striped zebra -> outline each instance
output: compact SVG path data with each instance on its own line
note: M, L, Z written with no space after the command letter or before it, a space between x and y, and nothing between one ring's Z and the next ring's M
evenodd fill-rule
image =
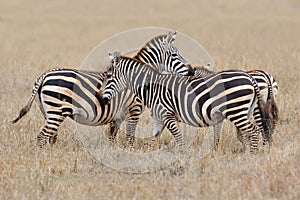
M124 91L112 99L109 105L102 105L99 100L99 91L107 72L102 73L89 71L72 69L57 68L45 72L35 82L30 100L27 104L19 113L18 117L13 120L12 123L19 121L30 109L34 100L36 100L46 120L46 124L42 129L38 136L38 146L43 147L48 142L53 145L56 141L59 127L67 116L77 122L85 125L94 126L110 124L109 140L113 142L119 129L121 123L127 118L127 126L126 130L128 144L132 146L134 138L133 137L138 119L144 108L143 102L130 91ZM176 36L176 32L171 32L165 35L161 35L156 37L147 43L137 54L134 58L140 59L144 62L149 62L150 65L157 66L160 64L167 67L165 70L171 70L182 75L192 75L195 71L179 53L173 45Z
M177 122L182 122L197 127L202 127L215 125L226 119L230 121L241 131L244 144L246 148L250 145L250 152L255 153L258 148L258 138L259 130L255 123L251 122L250 118L254 111L256 104L261 104L259 89L255 80L247 73L240 71L224 71L204 78L194 77L186 77L162 73L148 65L131 58L123 56L118 52L109 55L112 63L108 69L106 79L102 87L101 93L103 105L109 103L116 94L129 86L130 90L143 101L150 110L155 123L153 132L153 136L158 136L164 127L167 127L174 137L181 150L185 147ZM263 126L267 133L267 126ZM261 111L261 118L263 118L263 112ZM247 139L250 134L250 141Z
M266 72L261 70L252 70L246 72L251 75L256 81L260 90L260 93L263 104L263 109L266 114L265 115L266 119L265 120L269 129L269 134L263 136L263 142L264 146L267 143L271 144L272 139L272 135L278 120L278 109L277 105L275 101L277 96L278 89L278 85L273 76ZM205 66L194 66L195 72L195 76L200 77L205 77L209 75L215 74L215 72L209 70L209 65ZM219 143L221 127L216 126L214 129L214 138L215 148ZM262 122L259 122L259 110L256 106L254 113L254 118L257 118L258 125L262 130ZM242 140L239 130L237 135L239 140Z

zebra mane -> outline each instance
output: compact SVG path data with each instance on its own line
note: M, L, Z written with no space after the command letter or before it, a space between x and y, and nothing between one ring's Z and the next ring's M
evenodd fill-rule
M157 43L163 43L164 45L168 45L175 41L177 31L176 33L176 31L172 31L167 34L165 34L159 35L153 38L149 41L138 51L134 57L134 58L138 57L139 54L143 51L148 48L153 48L154 46L153 44L157 45Z
M111 67L115 67L120 62L123 60L127 60L136 62L140 65L142 65L152 69L154 71L160 74L169 74L173 75L171 74L173 73L165 71L161 71L156 68L155 68L149 64L143 62L134 57L134 58L124 55L118 55L113 57L113 59L117 60L118 61L113 64L112 62L108 67L108 69Z

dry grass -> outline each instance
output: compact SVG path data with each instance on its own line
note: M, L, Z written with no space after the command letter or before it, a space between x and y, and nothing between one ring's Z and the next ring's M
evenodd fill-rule
M216 1L212 4L196 1L186 2L183 6L181 1L154 2L134 1L119 2L105 1L78 1L23 1L0 1L0 71L1 75L0 112L0 195L1 199L148 199L160 198L165 199L294 199L300 199L300 140L299 123L300 103L299 90L300 72L299 68L300 60L300 4L296 1L259 1L255 4L251 1ZM256 156L251 156L241 153L241 147L231 126L227 125L219 151L199 162L196 152L192 152L185 164L177 163L163 170L146 174L129 174L118 172L104 166L87 153L78 139L76 132L72 130L72 122L68 119L61 128L57 144L42 151L35 147L36 135L44 122L36 104L25 119L13 126L9 123L29 98L32 85L36 77L47 69L56 66L77 67L92 48L107 37L124 30L145 26L156 26L172 28L189 35L198 41L205 47L221 69L237 68L246 70L253 69L263 69L274 75L279 84L278 104L281 118L274 137L274 145L269 152L263 151ZM199 134L199 139L192 145L197 147L203 135Z

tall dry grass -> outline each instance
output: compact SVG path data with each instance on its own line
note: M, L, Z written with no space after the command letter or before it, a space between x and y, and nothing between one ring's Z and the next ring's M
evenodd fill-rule
M100 1L42 1L18 1L0 1L0 70L1 76L0 111L0 199L143 199L158 198L167 199L300 199L300 137L299 124L300 102L299 97L300 65L300 4L296 1L270 1L266 0L257 2L247 1L216 1L212 3L195 1L189 1L184 4L180 1L128 1L124 2ZM37 134L44 122L43 118L36 105L24 119L14 126L9 123L29 98L34 79L47 69L58 66L78 67L90 50L97 44L113 34L129 29L144 26L156 26L176 29L191 36L204 46L221 69L262 69L271 73L279 83L278 105L280 110L280 121L274 134L274 145L269 152L261 151L257 156L251 156L241 153L242 145L237 141L235 131L231 125L227 123L222 136L220 149L213 156L209 156L202 160L197 159L197 152L192 151L184 163L177 163L157 172L145 174L129 174L118 172L103 165L89 154L81 144L70 120L66 120L60 129L59 139L56 145L40 150L35 146ZM199 146L206 129L199 129L199 135L193 146Z

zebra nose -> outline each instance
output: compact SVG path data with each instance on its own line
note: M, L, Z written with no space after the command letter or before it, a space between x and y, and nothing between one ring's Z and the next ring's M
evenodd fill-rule
M101 97L100 100L100 104L105 105L107 105L109 103L109 99L106 97Z
M108 97L103 96L103 94L101 91L97 96L99 100L99 103L102 105L106 105L110 102L109 101Z

